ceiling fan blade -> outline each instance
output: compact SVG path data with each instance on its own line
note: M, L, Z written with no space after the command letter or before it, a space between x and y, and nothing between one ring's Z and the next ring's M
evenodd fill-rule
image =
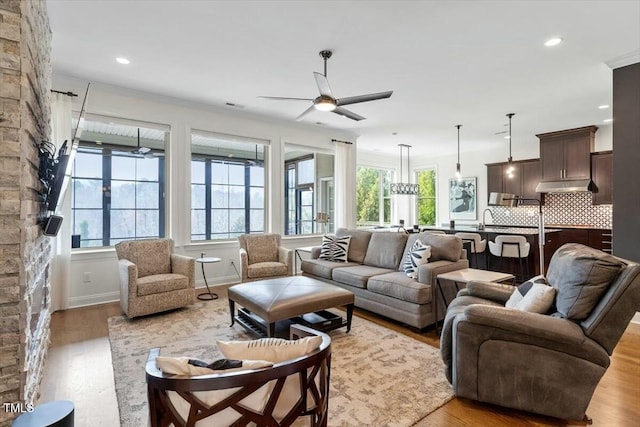
M338 114L356 121L364 120L366 118L353 112L346 109L340 107L336 107L332 112Z
M310 98L306 98L286 97L282 97L264 96L258 96L258 98L274 100L297 100L312 101L314 100Z
M314 72L314 76L320 93L321 95L329 97L333 99L334 99L329 83L327 79L323 74L316 72Z
M311 106L297 117L296 116L296 121L298 121L302 120L302 118L311 112L315 110L316 110L314 106L315 105L311 105Z
M382 92L362 95L348 97L336 99L336 104L339 106L370 101L375 100L388 98L392 95L393 91Z

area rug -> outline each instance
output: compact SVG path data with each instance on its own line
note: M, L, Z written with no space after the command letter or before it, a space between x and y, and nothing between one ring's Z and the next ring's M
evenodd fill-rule
M354 316L351 332L347 334L344 328L331 332L332 344L332 358L329 409L329 426L411 426L454 397L452 390L444 375L444 367L437 349L414 339ZM210 361L222 358L215 344L216 340L246 340L252 338L238 325L231 327L227 299L194 304L190 307L163 314L132 320L122 316L109 318L108 322L115 381L121 424L125 427L138 427L148 425L148 411L145 378L145 364L150 348L161 347L161 354L167 356L188 356Z

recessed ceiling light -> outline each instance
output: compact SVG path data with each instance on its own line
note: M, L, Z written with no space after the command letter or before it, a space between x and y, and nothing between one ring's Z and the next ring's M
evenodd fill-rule
M601 105L597 108L601 109L605 109L609 108L609 105L608 104L605 104Z
M508 135L507 135L503 138L508 139L512 138Z
M130 64L130 62L127 58L121 57L117 57L116 60L119 63L125 65Z
M609 119L604 119L603 122L606 123L612 122L614 120L611 118L607 118Z
M555 46L561 43L564 40L560 37L555 37L548 40L544 43L545 46L550 47Z

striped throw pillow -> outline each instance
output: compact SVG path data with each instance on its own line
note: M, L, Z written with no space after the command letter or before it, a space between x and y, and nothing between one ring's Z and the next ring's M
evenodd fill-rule
M328 261L341 262L347 262L348 249L351 236L346 236L338 237L334 235L325 235L323 238L319 259Z
M431 246L425 245L418 239L417 239L410 250L407 253L403 266L404 271L408 276L412 278L417 279L417 274L418 266L427 263L428 259L431 255Z

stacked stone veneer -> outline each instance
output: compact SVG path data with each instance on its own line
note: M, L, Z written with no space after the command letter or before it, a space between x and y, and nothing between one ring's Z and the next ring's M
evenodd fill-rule
M44 237L38 224L39 203L38 192L42 189L38 179L38 152L35 145L49 137L51 75L50 54L51 33L44 0L0 0L0 426L8 426L17 413L5 412L4 403L35 403L37 396L49 340L50 305L49 298L49 266L51 258L51 238Z

